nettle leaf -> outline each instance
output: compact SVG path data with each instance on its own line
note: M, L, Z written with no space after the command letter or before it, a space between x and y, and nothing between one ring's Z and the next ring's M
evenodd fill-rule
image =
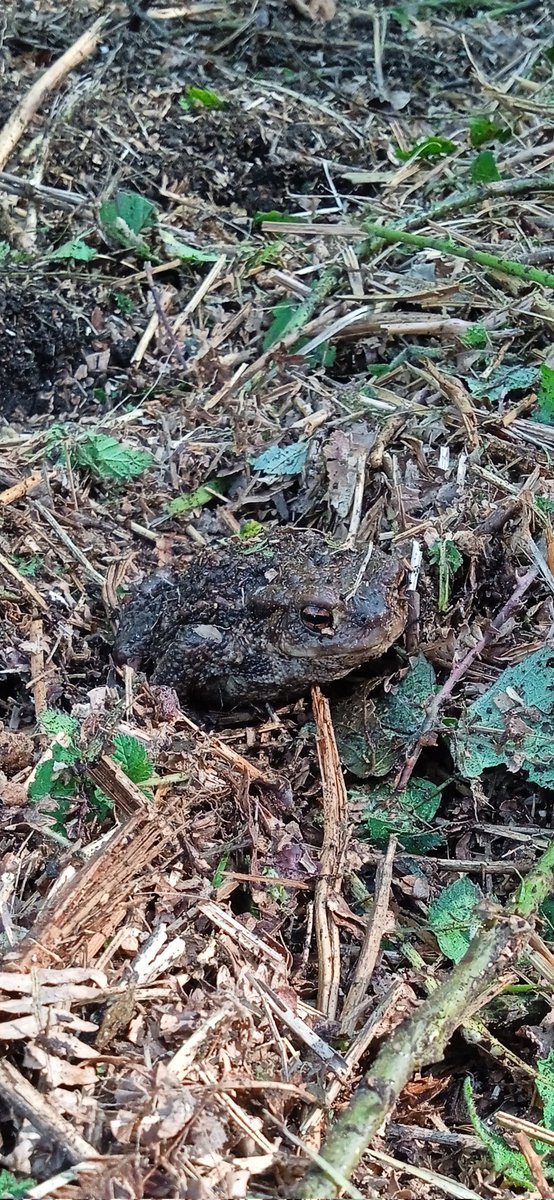
M35 1187L37 1180L31 1177L18 1180L12 1172L2 1169L0 1172L0 1196L2 1200L12 1198L15 1200L26 1196L31 1188Z
M552 731L554 715L554 651L548 647L543 647L528 656L515 666L505 669L490 688L466 709L451 736L451 748L458 770L468 779L479 778L484 770L502 764L512 772L523 771L530 781L554 790L554 735Z
M304 468L309 448L307 442L298 442L283 446L272 446L258 455L249 459L249 461L256 471L260 471L267 476L275 478L300 474Z
M431 905L428 914L429 929L434 933L442 953L456 964L462 959L480 925L480 921L475 911L481 898L481 891L467 878L460 878L445 888Z
M395 148L395 155L402 161L407 161L413 158L418 158L427 159L451 154L457 151L457 145L448 138L437 136L431 136L419 142L407 151L403 151L398 147Z
M144 229L153 225L155 220L156 208L154 204L139 194L134 192L121 191L112 199L104 201L100 206L100 219L103 225L111 231L112 227L118 228L118 222L123 222L131 233L138 234Z
M462 338L462 343L469 348L478 349L482 349L487 347L489 343L489 335L486 326L479 324L474 324L466 331Z
M504 365L495 369L487 380L468 378L466 382L469 390L473 395L479 398L487 398L492 401L504 399L508 395L517 391L526 391L536 386L540 374L536 368L513 365Z
M443 844L444 840L442 833L427 828L438 810L441 798L441 791L430 780L414 778L403 793L398 793L392 784L384 784L361 787L349 791L348 798L353 819L362 821L357 835L368 838L374 845L386 847L391 835L396 836L402 849L409 853L425 853Z
M518 1151L512 1149L502 1137L495 1133L482 1121L477 1112L473 1095L471 1080L467 1077L464 1083L464 1096L471 1125L488 1153L492 1163L493 1170L511 1184L528 1189L533 1185L532 1177L524 1155Z
M206 505L218 498L225 495L226 487L225 481L216 479L205 485L198 488L191 492L184 493L170 501L165 507L168 514L174 516L178 516L189 513L195 509Z
M417 737L426 716L428 703L435 690L435 674L432 666L422 654L410 661L410 667L395 688L375 700L371 694L367 698L363 687L348 699L333 706L333 718L341 761L346 768L360 778L384 776L394 769L399 757L405 757L407 744Z
M490 150L481 150L473 161L471 168L471 177L474 183L487 183L497 181L501 178L497 165L494 153Z
M511 129L505 127L497 124L494 120L487 116L480 116L470 121L469 126L469 135L470 145L474 148L478 149L484 144L489 141L498 140L502 142L508 141L512 135Z
M221 109L227 107L227 101L212 90L192 85L186 88L183 96L178 99L179 106L187 112L196 107L203 107L209 109Z
M554 424L554 369L545 363L540 366L539 376L540 380L537 398L537 411L535 415L535 419L543 423L550 424Z
M63 244L47 256L50 260L73 259L77 261L89 261L97 256L97 251L81 239L77 238Z
M52 737L60 733L66 733L70 739L74 740L79 730L79 722L68 714L55 710L46 708L39 716L39 723L42 729Z
M545 1128L550 1131L554 1131L554 1050L550 1049L548 1056L544 1059L538 1059L536 1064L539 1074L536 1080L536 1087L543 1103L543 1120ZM552 1152L552 1147L548 1147L551 1154Z
M114 736L112 757L121 767L130 780L137 785L149 780L153 774L153 767L146 748L135 736L119 733Z
M92 433L75 443L71 452L72 465L91 471L99 479L124 482L140 476L153 462L153 457L149 452L138 450L111 437L100 433Z
M70 769L80 758L80 751L74 747L66 747L54 742L49 757L39 764L34 777L28 788L28 795L30 800L38 802L48 797L55 799L73 798L77 790L77 782L74 775Z

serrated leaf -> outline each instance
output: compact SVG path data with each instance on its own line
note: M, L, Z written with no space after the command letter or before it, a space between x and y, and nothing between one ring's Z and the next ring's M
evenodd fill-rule
M472 164L471 169L471 177L474 183L487 183L497 181L501 178L496 162L495 154L490 150L481 150L477 155Z
M224 480L213 480L207 485L202 486L191 492L185 493L175 498L166 505L166 511L173 516L177 516L189 513L196 508L202 507L208 504L218 497L224 495L226 490Z
M444 843L442 833L427 828L437 812L441 798L440 790L429 780L412 778L404 792L398 793L393 785L383 784L356 788L347 792L352 819L362 821L357 835L368 838L374 845L386 847L392 833L396 836L402 849L409 853L425 853Z
M536 1082L536 1087L543 1103L543 1122L546 1129L550 1131L554 1131L554 1050L551 1049L547 1057L543 1059L538 1059L536 1065L539 1073ZM548 1148L552 1151L552 1147Z
M466 1078L464 1085L464 1097L472 1127L490 1156L494 1171L512 1184L519 1187L528 1188L533 1185L532 1177L524 1155L518 1151L513 1150L500 1136L495 1133L482 1121L477 1112L473 1095L473 1090L470 1079Z
M474 148L478 149L488 141L498 139L504 141L511 136L511 131L499 125L488 116L479 116L469 121L469 135L470 145Z
M402 161L408 161L414 158L428 159L434 157L452 154L457 150L457 145L448 138L437 136L431 136L414 145L414 146L405 152L398 147L395 148L395 155Z
M113 743L113 758L122 768L127 776L133 783L138 784L145 782L154 774L151 760L145 747L135 736L119 733L114 736Z
M531 781L549 789L554 789L554 651L547 646L529 655L514 667L506 668L488 690L468 707L453 732L451 748L458 768L466 778L479 778L484 770L503 764L514 772L522 770Z
M365 684L346 699L333 706L333 718L341 761L349 771L361 778L385 776L393 769L399 756L404 757L407 745L417 736L426 716L428 703L435 689L435 675L432 665L422 654L410 662L410 666L396 687L374 701L372 694L366 695Z
M42 729L52 737L60 733L65 733L73 740L76 736L79 730L79 722L68 714L55 710L46 708L39 716L39 723Z
M536 368L513 365L504 365L495 369L486 380L468 378L466 382L470 393L479 398L487 398L492 401L501 400L513 392L520 391L525 391L535 386L540 375Z
M122 221L133 234L137 235L145 228L153 225L156 212L155 205L140 194L133 192L121 191L116 194L114 198L103 202L100 206L100 219L103 225L111 230L118 228L118 222Z
M17 1200L27 1195L30 1189L36 1185L36 1179L29 1177L25 1179L18 1179L10 1171L2 1169L0 1172L0 1200Z
M481 898L480 890L467 878L463 877L444 888L435 901L431 904L428 914L429 929L434 933L442 953L454 963L459 962L465 954L480 925L480 921L475 911Z
M462 341L468 348L481 349L485 348L489 343L489 334L486 326L479 324L475 324L470 326L462 337Z
M0 240L0 263L6 260L9 255L11 251L10 244L4 240Z
M554 369L545 363L541 364L539 375L540 381L537 397L537 411L535 415L535 419L547 424L554 424Z
M117 480L123 482L140 476L153 462L153 456L148 452L138 450L102 433L92 433L75 443L71 452L72 465L89 470L101 480Z
M48 254L48 258L52 260L67 259L73 259L77 261L89 261L97 256L97 251L81 239L77 238L63 244L55 250Z
M284 446L275 446L271 447L249 460L254 469L260 471L265 475L274 478L278 478L300 474L304 467L308 452L308 442L297 442Z

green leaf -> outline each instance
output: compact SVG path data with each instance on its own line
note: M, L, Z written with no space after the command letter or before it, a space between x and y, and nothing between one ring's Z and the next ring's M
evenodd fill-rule
M425 719L429 700L435 689L435 676L433 668L422 654L413 660L397 686L375 701L363 686L345 700L333 705L333 719L342 763L351 772L361 778L385 776L394 768L399 758L405 757L406 746L416 738Z
M431 562L439 568L439 584L438 607L439 611L447 611L449 604L449 597L451 577L459 570L463 563L463 558L452 539L448 537L436 541L429 549L429 557Z
M540 382L537 397L537 412L535 415L537 420L547 424L554 424L554 369L543 362L540 368Z
M480 116L469 121L469 135L470 145L474 148L478 149L488 141L499 140L505 143L511 136L511 130L497 124L494 120L487 116Z
M407 151L403 151L398 147L395 148L395 155L402 161L407 161L414 158L418 158L427 159L440 156L453 154L458 149L457 145L448 138L437 136L431 136L417 143Z
M92 813L100 822L104 822L113 811L114 807L114 802L99 787L95 787L89 797L90 808Z
M10 245L7 241L3 240L0 243L0 264L7 259L11 251Z
M113 294L114 301L119 311L124 315L131 315L136 309L136 303L124 293L116 290Z
M165 507L169 515L176 516L187 514L197 508L205 506L217 498L224 495L226 489L224 481L215 479L191 492L184 493L170 501Z
M230 853L225 853L219 861L213 875L211 885L213 891L220 887L223 881L225 872L229 861Z
M178 258L185 262L197 262L204 263L217 261L220 256L217 252L204 251L198 248L185 243L174 237L173 234L165 230L160 230L160 236L166 249L171 256Z
M294 304L289 301L281 301L273 308L273 319L264 337L263 344L264 351L266 351L283 337L289 326L296 315L299 306Z
M209 109L221 109L227 106L227 101L211 90L194 86L186 87L184 95L178 101L180 107L186 111L189 111L195 107L203 107Z
M255 225L263 222L284 223L293 220L290 214L286 212L283 213L277 210L273 210L265 211L259 210L254 214L253 221ZM305 220L301 218L294 218L295 223L297 222L301 224L305 223Z
M79 722L68 714L52 709L47 708L39 715L39 723L42 729L51 736L55 736L60 733L65 733L73 741L77 736L79 729Z
M442 833L427 829L440 805L441 793L435 784L425 779L412 778L404 792L398 793L392 784L373 785L349 790L348 797L352 820L360 819L362 823L358 833L376 845L386 847L392 834L398 838L400 846L408 853L425 853L444 843Z
M121 767L130 780L136 784L141 784L151 778L153 774L153 767L146 748L135 736L119 733L114 736L113 743L113 758Z
M462 337L463 344L470 348L479 349L485 348L489 343L489 336L487 328L483 325L479 324L473 324Z
M437 898L430 906L428 914L428 923L430 930L434 933L442 953L454 963L459 962L465 954L471 941L479 928L480 922L475 910L481 898L481 892L471 881L463 877L443 889Z
M153 462L153 456L148 452L138 450L102 433L90 433L74 444L71 453L71 461L74 466L91 471L93 475L103 480L116 480L124 482L140 476Z
M554 651L546 646L530 654L515 666L505 669L490 688L469 706L460 719L455 730L451 732L451 747L458 769L468 779L479 778L484 770L503 764L511 771L522 770L532 783L554 790Z
M495 1172L511 1184L528 1189L533 1185L532 1177L524 1155L518 1151L513 1150L503 1138L496 1134L482 1121L477 1112L473 1095L473 1089L470 1079L466 1078L464 1085L464 1097L472 1127L488 1153Z
M474 183L487 183L499 180L501 177L496 162L494 154L491 150L481 150L477 155L472 164L471 169L471 177Z
M538 1059L536 1064L539 1074L536 1081L536 1087L543 1103L543 1122L546 1129L550 1131L554 1131L554 1050L550 1049L548 1056L544 1059ZM548 1147L551 1154L552 1152L552 1147Z
M103 225L108 228L117 227L117 222L123 222L131 233L138 234L145 228L153 226L156 212L155 205L138 193L122 191L116 194L114 198L103 202L100 207L100 219Z
M20 574L26 577L36 577L43 565L44 561L43 557L37 554L31 557L20 557L16 555L9 555L10 560L17 568Z
M73 259L77 261L89 261L97 256L97 251L81 239L77 238L63 244L55 250L49 253L48 257L50 260L67 259Z
M467 378L467 385L470 392L478 398L487 398L492 401L501 400L512 393L518 391L525 391L535 386L540 375L536 368L513 365L504 365L495 369L486 380Z
M31 1177L19 1180L9 1170L0 1170L0 1200L9 1200L9 1198L19 1198L24 1197L28 1194L29 1190L35 1186L37 1181Z
M242 523L240 527L238 536L240 541L246 542L259 538L266 533L263 524L254 519L253 518Z
M308 452L308 443L304 441L290 444L286 446L273 446L256 456L249 458L249 461L256 471L261 471L264 475L274 478L278 478L300 474L304 467Z

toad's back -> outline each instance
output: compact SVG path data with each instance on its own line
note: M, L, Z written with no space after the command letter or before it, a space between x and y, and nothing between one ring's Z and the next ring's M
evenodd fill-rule
M181 697L193 697L211 706L226 707L239 703L292 698L305 692L311 685L341 678L356 666L384 652L400 635L406 623L406 604L399 591L403 571L399 561L367 546L344 550L316 531L279 529L253 540L231 539L221 547L201 552L186 570L155 574L145 578L123 610L114 650L115 660L149 669L152 682L173 686Z

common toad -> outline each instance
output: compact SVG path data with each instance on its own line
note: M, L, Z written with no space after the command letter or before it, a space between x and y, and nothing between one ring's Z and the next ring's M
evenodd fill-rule
M406 604L399 590L403 570L400 561L368 546L345 550L318 532L280 528L253 540L231 540L222 547L201 551L185 571L159 572L144 579L122 610L114 651L115 661L148 670L154 683L172 686L182 698L192 697L211 707L231 707L237 703L294 698L314 685L342 678L358 665L385 652L403 631L406 623Z

